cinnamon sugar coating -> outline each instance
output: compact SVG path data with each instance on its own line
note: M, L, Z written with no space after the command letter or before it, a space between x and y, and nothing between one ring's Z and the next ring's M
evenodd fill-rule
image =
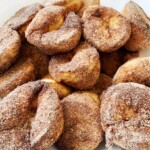
M128 39L129 39L131 31L131 26L129 21L118 12L115 10L111 8L106 7L94 6L93 7L89 7L84 13L82 18L84 23L83 26L83 34L84 38L94 46L100 51L105 52L109 52L114 51L118 49L125 44Z
M0 96L3 97L5 96L15 89L16 87L21 85L30 81L32 81L36 80L36 70L31 60L30 59L24 60L20 60L22 59L18 60L14 66L13 66L8 70L4 73L2 74L0 74Z
M19 50L21 43L20 37L17 32L11 29L10 27L6 26L5 27L1 27L0 30L0 73L3 73L5 71L15 62L19 55Z
M30 82L19 87L18 87L13 91L5 97L0 101L0 131L5 130L11 129L23 124L26 122L29 116L30 110L30 104L33 97L42 87L43 85L43 83L39 81L35 81L37 82Z
M68 14L66 18L65 17L65 11L62 7L58 6L50 6L46 7L37 13L37 14L28 27L26 31L26 37L29 43L33 44L34 45L40 49L43 53L50 55L54 54L59 53L67 52L73 49L78 43L80 39L81 35L81 28L80 19L76 14L72 12ZM60 28L49 31L49 28L52 26L57 26L60 20L59 21L60 17L62 19L64 18L65 20Z
M93 98L86 93L85 95L83 91L83 93L74 93L68 96L61 101L63 108L65 122L64 131L60 139L57 144L58 148L61 150L68 150L72 149L79 150L94 150L102 140L103 134L102 128L101 128L99 112L99 107Z
M21 53L20 55L21 59L31 59L35 67L36 73L36 79L40 79L47 74L48 74L48 67L49 61L49 57L44 54L36 47L26 42L27 43L23 43L21 47L20 53Z
M136 58L127 62L120 67L116 73L113 79L113 83L115 84L123 82L134 82L144 84L148 86L150 86L150 57L145 57L141 58Z
M99 55L96 49L89 44L85 42L83 43L82 43L72 52L70 52L66 54L61 54L53 56L50 61L49 66L49 73L51 74L52 78L58 82L62 82L61 81L75 88L80 89L89 89L97 82L100 72L100 66Z
M131 23L131 35L129 39L125 45L125 47L129 50L134 51L138 51L143 50L150 47L150 21L149 17L145 14L144 10L134 2L133 1L129 1L125 6L122 12L122 13Z
M143 85L131 82L127 83L121 83L114 86L110 87L102 94L101 99L102 100L100 113L101 117L101 123L103 128L106 133L106 137L107 145L109 148L114 143L122 147L123 148L131 150L137 149L142 150L142 149L147 150L149 149L150 140L149 136L150 128L150 121L149 123L150 115L150 88Z

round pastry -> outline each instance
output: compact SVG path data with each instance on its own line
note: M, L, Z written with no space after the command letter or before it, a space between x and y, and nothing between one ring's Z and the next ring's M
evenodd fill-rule
M58 82L62 82L67 84L77 89L90 89L97 81L99 77L100 71L100 66L99 55L96 49L89 44L85 42L83 43L82 43L72 52L65 54L56 55L51 58L49 65L49 72L53 79Z
M67 52L73 49L78 43L80 39L81 35L81 28L80 19L76 14L72 12L68 14L65 19L65 11L63 7L57 6L48 6L50 7L46 7L37 13L37 14L28 27L26 31L26 37L29 43L33 44L34 45L40 49L43 53L50 55L54 54L59 53Z
M22 38L23 36L24 38L24 34L27 27L36 14L42 7L40 4L36 3L29 5L25 7L24 7L15 13L15 15L10 18L4 25L7 25L13 29L18 31Z
M101 122L103 129L106 133L106 138L107 146L110 147L114 144L113 143L118 145L124 149L133 150L137 149L140 150L148 150L150 146L150 120L149 122L150 116L150 88L140 84L129 82L131 83L121 83L117 85L110 87L102 94L101 99L102 100L101 105L100 116L101 114Z
M150 86L150 57L142 57L144 58L139 58L133 59L127 62L120 67L116 73L113 79L113 83L116 84L123 82L134 82L144 84L148 86Z
M131 23L131 35L129 39L125 45L125 47L129 50L134 51L138 51L143 50L150 47L150 20L141 7L136 4L135 2L131 1L125 5L125 6L122 13Z
M38 96L38 106L35 117L32 123L31 124L30 136L31 148L34 149L42 150L43 149L47 149L53 144L57 141L63 130L64 125L64 121L62 108L57 94L49 85L45 85Z
M5 71L15 62L19 55L19 50L21 43L20 37L19 37L18 33L7 26L0 28L0 73L3 73Z
M3 97L10 93L12 91L18 86L28 82L30 81L34 81L36 78L36 70L31 60L29 59L25 60L18 60L14 66L13 66L8 70L6 72L2 74L0 74L0 96Z
M99 110L100 108L99 106L92 96L90 96L86 93L85 95L83 91L83 93L74 93L68 96L61 101L61 102L63 109L65 122L64 131L60 139L57 144L58 148L61 150L68 150L72 149L79 150L94 150L99 144L102 140L103 134L102 128L101 127Z
M48 7L46 6L56 5L57 6L61 6L66 7L64 8L68 11L66 12L78 12L82 6L83 2L82 4L82 0L45 0L44 5L44 6Z
M0 101L0 114L3 114L1 115L0 116L0 131L5 130L11 129L19 126L24 124L27 120L29 116L30 112L30 106L31 100L34 96L42 87L44 83L39 81L35 82L30 82L21 86L17 87L15 90L10 93Z
M62 83L56 82L56 81L52 79L51 75L48 75L44 76L41 80L47 83L48 83L48 85L52 87L57 93L60 99L62 99L67 96L71 94L72 93L72 89L68 86Z
M112 78L110 78L110 77L106 75L101 73L97 82L90 90L91 91L99 95L100 96L104 90L106 90L110 85L111 87L112 82Z
M21 47L21 59L26 59L30 58L34 64L37 74L36 75L36 79L40 79L47 74L48 74L48 67L49 61L49 57L42 53L39 49L34 46L29 44L30 43L23 43Z
M101 58L100 56L101 60L101 68L103 73L111 77L113 77L117 71L120 66L127 61L131 59L135 58L139 56L139 52L134 52L128 51L123 48L122 48L118 50L110 53L106 53L102 52L100 54Z
M82 17L85 10L89 7L97 5L100 5L100 0L83 0L83 4L81 8L77 14L81 17Z
M131 26L129 21L118 12L115 10L111 8L106 7L94 6L93 7L89 7L84 13L82 18L84 23L83 26L83 35L85 39L101 51L104 52L109 52L114 51L118 49L125 44L128 39L129 39L131 31Z

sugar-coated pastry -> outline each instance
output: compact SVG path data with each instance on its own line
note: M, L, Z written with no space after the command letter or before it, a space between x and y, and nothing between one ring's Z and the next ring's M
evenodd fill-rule
M85 42L83 42L73 51L66 54L61 54L53 56L50 61L49 66L49 72L53 79L57 81L58 82L62 82L67 84L77 89L90 89L97 81L99 77L100 71L100 66L99 55L96 49L89 44Z
M101 103L101 111L100 109L101 121L102 127L106 134L106 139L107 147L110 148L113 144L113 143L119 146L124 149L131 150L149 150L150 144L150 120L149 122L150 116L150 88L143 85L131 82L127 83L121 83L114 86L110 87L104 92L103 93L101 97L102 102Z
M66 17L66 13L64 8L59 6L48 6L39 11L34 18L27 28L26 32L26 36L27 40L30 44L34 45L40 49L43 53L50 55L58 53L62 53L67 52L71 50L77 46L81 36L81 29L80 18L73 12L69 13Z
M100 120L100 116L99 112L100 108L99 104L95 101L95 97L91 96L90 97L90 93L88 94L83 92L81 93L74 93L68 96L61 101L62 106L63 108L65 123L64 127L64 131L57 144L58 148L61 150L69 150L73 149L78 150L93 150L101 143L103 135L103 132L101 126Z
M109 52L114 51L118 49L125 44L128 39L129 39L131 31L131 26L129 21L123 16L120 13L113 9L108 7L94 6L93 7L89 7L84 13L82 19L84 23L83 24L83 34L84 38L94 46L100 51L105 52Z
M125 6L122 12L122 13L131 23L131 35L129 39L125 45L125 46L128 50L135 51L140 51L150 47L150 19L146 14L144 11L139 5L132 1L129 1Z

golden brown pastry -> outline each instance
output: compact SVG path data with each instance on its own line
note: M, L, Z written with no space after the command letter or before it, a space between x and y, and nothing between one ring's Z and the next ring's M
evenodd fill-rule
M100 122L100 116L99 111L100 107L99 106L92 96L90 96L86 93L85 95L83 91L83 93L74 93L68 96L61 101L63 108L65 122L64 131L60 139L57 144L58 148L61 150L68 150L72 149L79 150L94 150L99 144L102 141L103 133Z
M104 90L105 90L110 86L112 85L112 78L106 75L101 73L97 82L90 90L91 91L99 95L100 96Z
M72 93L72 89L68 86L62 83L56 82L56 81L52 79L51 75L47 74L49 75L44 76L41 80L47 83L48 83L48 85L52 87L57 93L60 99L62 99Z
M96 5L100 5L100 0L83 0L83 4L81 8L78 12L77 14L81 17L82 17L85 10L89 7L95 6Z
M131 35L129 39L125 45L125 47L129 50L134 51L138 51L143 50L150 47L150 20L146 14L145 13L143 9L134 2L133 1L129 1L125 6L122 12L122 13L131 23Z
M14 66L13 66L8 70L4 73L2 74L0 74L0 96L3 97L10 93L12 91L18 86L28 82L31 81L37 80L36 79L36 70L31 60L29 59L25 60L18 60Z
M65 19L65 13L66 13L63 7L57 6L48 6L43 9L37 13L37 14L28 27L26 31L26 37L29 43L34 45L40 49L43 53L50 55L58 53L68 52L77 46L81 36L81 28L80 19L76 14L72 12L68 14Z
M2 150L7 149L27 149L31 150L36 149L40 150L47 149L55 142L57 141L63 130L64 122L62 107L60 101L56 92L48 85L44 82L40 81L30 82L21 86L17 88L6 97L0 101L0 114L4 114L0 116L0 134L1 136L0 147ZM34 115L31 109L31 104L35 97L37 97L38 103L37 109ZM30 118L33 117L33 119Z
M49 72L53 79L58 82L62 82L67 84L77 89L90 89L97 81L99 77L100 71L100 66L99 55L96 49L89 44L85 42L83 43L82 43L72 52L65 54L56 55L52 57L49 63Z
M14 14L15 15L11 17L4 25L7 25L13 29L17 31L18 31L22 38L23 36L24 38L24 34L27 27L36 14L41 8L42 10L42 5L38 4L39 3L36 3L32 4L22 8Z
M150 86L150 57L142 57L144 58L139 58L133 59L127 62L120 67L116 73L113 79L113 84L117 84L123 82L134 82L144 84L148 86Z
M44 5L45 7L53 5L60 6L64 7L67 11L68 12L78 12L80 9L83 3L82 0L45 0Z
M26 59L30 58L33 62L37 73L36 75L36 79L40 79L47 74L48 74L48 67L49 61L49 57L42 53L39 49L34 46L29 44L30 43L25 42L27 43L23 43L21 47L21 59Z
M150 88L140 84L129 82L131 83L121 83L114 86L110 87L104 92L103 93L101 97L102 102L101 103L101 109L100 113L101 117L101 122L104 132L105 130L106 135L106 139L107 147L110 148L113 144L113 143L123 148L123 149L132 150L148 150L150 146L150 120L149 122L150 116Z
M0 28L0 73L3 73L5 71L15 62L19 55L19 50L21 43L20 37L17 32L7 26Z
M83 34L84 38L94 46L100 51L105 52L109 52L114 51L118 49L125 44L128 39L129 39L131 31L131 26L129 21L118 12L115 10L111 8L106 7L94 6L93 7L89 7L84 13L82 18L84 23L83 26Z

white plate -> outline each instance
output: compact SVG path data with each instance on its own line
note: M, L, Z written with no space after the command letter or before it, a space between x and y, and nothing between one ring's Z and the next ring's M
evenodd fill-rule
M42 0L0 0L0 26L2 26L4 22L8 19L18 10L22 7L27 5L30 4L38 2L42 2ZM129 0L101 0L101 5L103 5L111 7L119 11L121 11L124 6ZM150 11L149 7L150 5L150 1L148 0L132 0L138 3L146 12L148 15L149 17L150 15ZM140 55L141 56L150 56L150 48L148 51L148 49L146 50L141 52ZM106 150L105 145L105 143L103 143L96 149L99 150ZM113 150L121 150L121 148L115 147L113 147ZM58 150L54 147L53 147L49 149L52 150Z

